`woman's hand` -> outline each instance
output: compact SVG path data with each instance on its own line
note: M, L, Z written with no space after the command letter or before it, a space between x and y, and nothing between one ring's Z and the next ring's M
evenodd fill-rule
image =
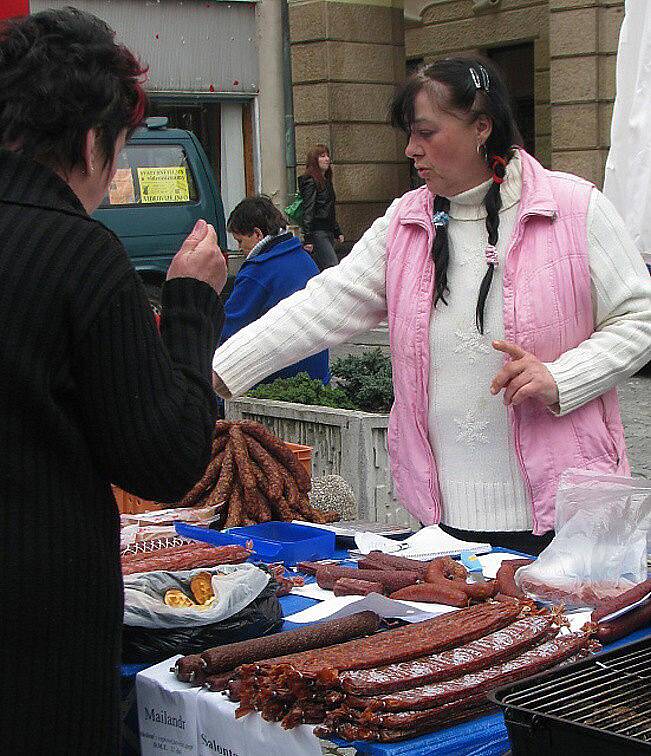
M213 226L200 218L180 249L173 258L167 273L167 280L178 278L194 278L209 284L217 293L221 292L227 280L227 267L225 259L218 245L216 232Z
M336 241L340 244L344 242L345 238L343 234L341 234L337 237Z
M304 249L309 253L312 253L313 251L313 244L309 243L307 243L303 245Z
M494 395L505 389L503 400L505 405L511 404L517 406L527 399L534 399L549 407L557 406L559 401L558 387L551 373L540 360L517 345L507 341L497 340L492 342L493 348L506 354L511 358L495 376L491 384L490 391Z

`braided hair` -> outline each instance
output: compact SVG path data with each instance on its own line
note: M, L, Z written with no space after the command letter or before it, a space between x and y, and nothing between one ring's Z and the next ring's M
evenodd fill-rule
M476 325L479 332L484 334L484 310L497 262L495 251L499 229L499 212L502 206L500 187L505 175L506 167L513 154L513 145L522 145L522 140L513 113L507 88L497 68L489 61L479 56L464 56L444 59L425 66L411 76L398 90L393 99L390 112L392 124L409 135L415 118L415 98L421 90L429 90L437 99L438 105L449 112L458 113L471 123L481 116L488 116L492 122L492 130L483 148L483 155L493 172L493 181L483 200L487 212L486 223L488 242L486 249L487 270L480 285L476 310ZM435 235L431 252L435 268L435 290L434 307L440 301L446 306L449 293L447 274L449 259L447 224L450 202L448 198L436 196L434 200L434 217Z

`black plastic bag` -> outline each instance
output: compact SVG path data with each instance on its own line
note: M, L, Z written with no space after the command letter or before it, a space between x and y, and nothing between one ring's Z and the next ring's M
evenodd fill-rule
M280 629L283 621L281 607L276 595L277 583L271 579L259 596L238 613L227 619L213 624L179 629L167 629L155 630L132 626L123 625L123 649L122 658L124 663L156 663L177 654L199 653L209 648L274 633Z

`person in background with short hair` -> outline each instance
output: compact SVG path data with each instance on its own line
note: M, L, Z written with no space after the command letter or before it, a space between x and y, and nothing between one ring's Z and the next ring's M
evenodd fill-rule
M227 228L238 244L239 249L246 257L235 279L234 288L225 305L225 319L221 340L222 344L240 330L260 317L283 299L304 288L308 281L319 272L315 263L302 246L299 239L287 230L287 220L268 197L261 195L245 199L236 206L229 217ZM328 350L323 350L269 375L261 382L269 383L279 378L288 378L304 372L314 379L318 379L327 384L330 379Z
M426 184L395 200L339 264L311 280L304 291L293 295L217 350L213 363L215 388L224 396L240 394L270 370L369 330L388 318L395 399L389 423L388 442L393 481L402 504L423 524L439 524L455 536L537 555L553 537L556 492L561 472L570 467L620 475L630 474L615 386L651 358L651 280L631 236L611 203L591 183L570 174L547 170L522 148L505 83L493 63L477 56L457 56L426 65L400 88L392 104L393 123L408 135L406 152Z
M302 225L305 247L313 256L320 270L337 265L338 259L334 247L335 242L342 243L344 238L335 216L336 198L332 177L331 159L328 147L323 144L317 144L307 154L305 174L299 177L299 191L303 199L303 218Z
M209 460L218 406L210 382L210 364L224 318L219 296L227 275L213 227L200 220L172 261L162 293L162 338L158 333L144 289L118 237L89 215L98 207L112 180L120 150L146 112L147 99L142 84L145 69L129 50L114 41L114 32L100 19L70 7L0 23L0 408L0 692L0 752L28 756L51 754L115 756L121 752L120 663L124 599L119 550L120 521L111 482L143 498L175 503L202 475Z

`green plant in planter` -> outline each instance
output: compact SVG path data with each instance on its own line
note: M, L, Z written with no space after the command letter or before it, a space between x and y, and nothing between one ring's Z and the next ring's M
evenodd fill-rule
M325 386L319 379L311 379L307 373L299 373L298 375L285 379L278 379L269 384L262 384L249 391L247 395L257 398L331 407L345 409L356 409L354 403L350 401L346 394L342 389L330 386Z
M318 380L312 379L305 373L286 379L278 379L270 384L262 384L248 392L248 395L257 398L324 406L343 409L354 409L376 413L388 413L393 402L393 391L390 360L379 348L365 352L358 356L350 356L338 359L332 363L331 370L334 379L333 385L325 386Z
M366 351L359 355L350 355L346 357L337 359L332 363L331 371L337 380L337 384L357 407L363 411L379 413L388 413L393 403L394 397L392 379L391 360L377 347L373 350Z

